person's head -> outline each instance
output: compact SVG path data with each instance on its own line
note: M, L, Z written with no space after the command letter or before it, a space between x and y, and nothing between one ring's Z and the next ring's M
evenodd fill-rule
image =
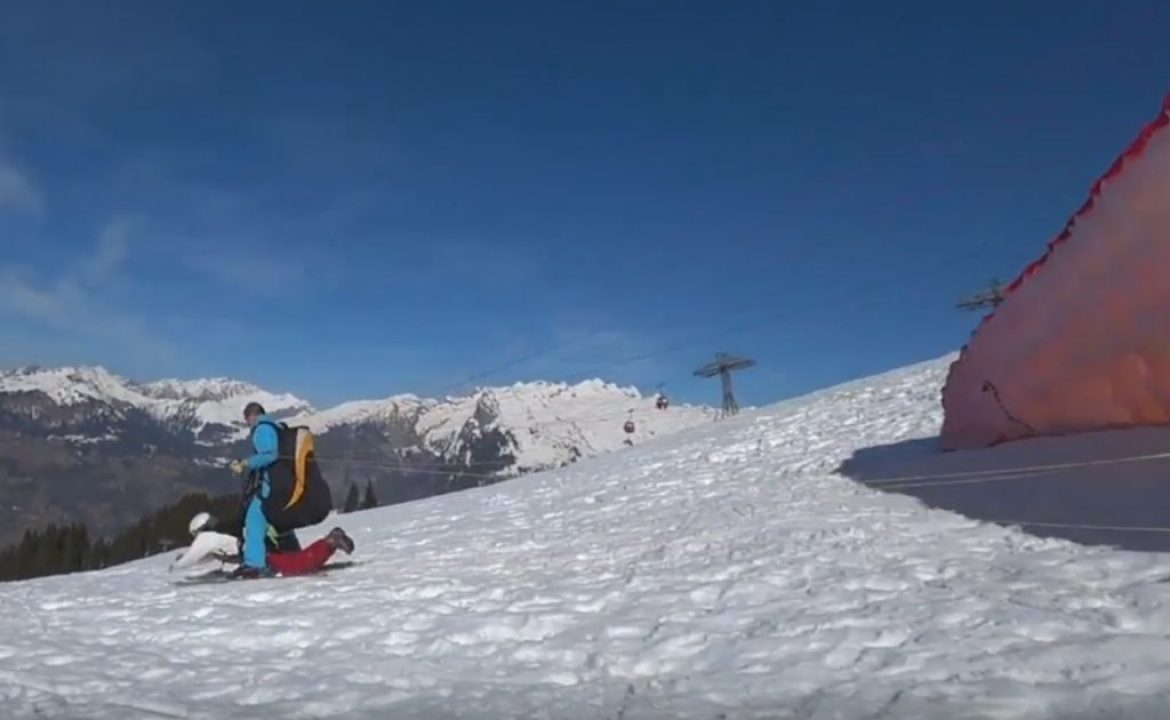
M244 418L249 427L254 427L258 419L262 416L266 414L266 412L262 405L256 402L249 402L244 409Z
M192 536L197 536L201 531L210 530L214 527L214 518L209 512L200 512L193 517L189 523L189 531Z

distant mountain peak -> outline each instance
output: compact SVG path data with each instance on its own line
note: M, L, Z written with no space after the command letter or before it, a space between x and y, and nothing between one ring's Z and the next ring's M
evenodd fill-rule
M30 392L43 394L59 406L70 406L88 402L95 402L131 406L163 421L181 420L196 434L209 425L242 427L242 409L248 401L260 401L271 413L283 416L310 413L315 410L310 403L288 393L274 394L252 384L226 378L216 378L185 380L167 379L144 383L139 383L113 373L100 366L70 366L51 368L29 366L0 373L0 393Z
M170 378L153 381L137 385L147 394L161 399L200 400L224 399L237 396L265 392L259 386L230 378L216 377L190 380Z
M629 441L639 441L711 420L717 415L713 408L676 405L665 411L655 409L653 396L645 397L636 387L624 387L596 378L571 383L542 380L520 381L509 385L477 387L467 394L437 400L406 393L375 400L354 400L321 410L290 393L272 393L252 383L224 377L185 379L170 378L138 383L96 366L45 368L32 366L0 374L0 393L39 392L61 407L93 402L132 407L207 447L238 441L247 435L241 412L247 402L257 401L276 417L308 426L320 435L342 428L368 427L376 436L393 437L396 444L407 442L438 457L477 457L477 462L492 463L495 454L520 468L554 467L577 458L619 448ZM624 430L627 419L636 420L633 438Z

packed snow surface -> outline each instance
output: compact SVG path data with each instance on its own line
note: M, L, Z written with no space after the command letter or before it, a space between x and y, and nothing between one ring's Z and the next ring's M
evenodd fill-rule
M946 361L924 364L751 412L564 468L461 493L344 516L337 521L357 540L354 566L325 576L177 587L167 569L173 553L107 571L0 585L0 700L6 718L428 718L891 718L906 719L1088 717L1137 717L1118 708L1155 707L1170 694L1170 585L1154 582L1169 571L1159 557L1040 539L924 506L908 496L873 491L834 472L858 448L933 435L940 425L938 393ZM328 528L301 533L307 542Z

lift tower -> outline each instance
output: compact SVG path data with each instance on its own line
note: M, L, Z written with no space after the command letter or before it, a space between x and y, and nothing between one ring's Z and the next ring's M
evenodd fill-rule
M693 373L697 376L707 378L719 375L721 379L723 396L722 413L723 417L737 414L739 409L733 391L731 376L733 371L752 367L756 365L756 360L744 357L731 356L725 353L717 353L714 361L701 367Z

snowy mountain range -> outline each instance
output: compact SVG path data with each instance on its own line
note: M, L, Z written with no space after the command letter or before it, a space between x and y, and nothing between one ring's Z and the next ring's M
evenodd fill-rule
M100 416L112 424L109 429L114 430L118 420L129 414L140 413L177 432L188 432L195 437L226 442L243 435L241 414L244 404L253 401L261 403L273 414L281 417L313 412L310 404L290 394L271 393L251 384L225 378L190 380L169 379L146 383L138 383L113 374L100 367L75 367L53 368L28 367L0 373L0 401L18 399L35 401L26 407L31 419L42 418L35 406L50 403L58 408L71 410L72 423ZM102 437L77 438L98 441Z
M689 406L656 407L656 397L595 379L575 384L536 382L478 389L465 396L431 399L408 395L350 402L322 410L290 393L272 392L246 382L224 378L136 382L98 367L25 368L0 373L0 456L0 504L0 541L11 540L16 529L79 516L103 528L136 518L142 512L190 490L232 491L234 483L222 468L232 458L249 453L241 411L248 402L258 401L273 415L291 424L308 425L318 436L318 458L339 502L348 484L372 482L382 502L395 502L488 483L530 471L556 467L714 420L717 413L712 408ZM626 420L633 420L634 433L626 433Z
M948 463L980 474L993 462L1025 463L1023 445L954 455L939 452L940 403L948 358L840 386L566 467L460 493L340 516L301 534L310 540L339 524L356 540L355 565L320 576L176 587L180 572L167 573L176 551L108 570L0 585L0 636L0 698L11 718L369 718L528 717L710 720L714 718L1152 718L1165 716L1167 594L1165 555L1082 546L928 506L907 492L865 486L858 474L918 473L907 463ZM983 496L1011 496L1004 511L1021 511L1042 481L1010 482L995 476ZM1111 473L1091 478L1107 497L1116 486ZM1062 453L1085 448L1084 438L1070 438Z

